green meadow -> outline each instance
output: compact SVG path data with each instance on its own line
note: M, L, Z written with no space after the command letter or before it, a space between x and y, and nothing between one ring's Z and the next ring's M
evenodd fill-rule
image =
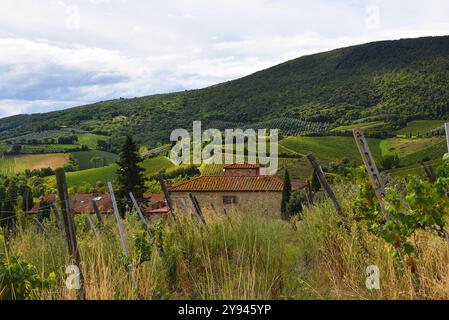
M67 182L69 187L77 187L84 186L88 185L93 186L99 181L104 182L113 181L116 177L116 172L118 167L116 164L112 164L101 168L97 168L72 172L67 173ZM146 160L140 164L145 170L145 174L148 176L155 174L164 169L168 169L174 167L174 165L168 158L164 157L159 157L147 160ZM54 181L53 176L50 180Z
M325 160L335 161L346 157L352 160L356 160L362 162L356 145L352 137L331 136L321 137L306 137L301 136L297 137L288 137L281 141L279 145L279 153L295 154L306 155L312 153L320 159ZM374 157L377 159L381 159L380 139L367 139Z
M424 134L432 131L443 126L446 121L444 120L415 120L417 121L412 121L404 128L395 132L398 135L406 135L411 134L413 135Z
M384 122L380 121L373 121L369 122L361 123L356 123L349 125L344 126L340 126L330 131L335 132L344 132L349 131L356 128L365 129L370 129L384 124Z
M78 144L83 145L85 145L89 147L89 149L95 149L97 148L97 144L99 140L106 140L109 138L103 136L89 133L85 133L85 134L78 135Z
M95 168L95 166L92 160L94 158L98 158L103 159L97 164L102 167L115 163L119 159L118 155L111 153L103 151L97 150L89 150L91 151L86 151L72 152L71 155L74 160L76 160L80 170L83 170Z

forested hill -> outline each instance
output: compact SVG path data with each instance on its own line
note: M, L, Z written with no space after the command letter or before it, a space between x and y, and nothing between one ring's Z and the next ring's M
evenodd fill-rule
M192 120L202 120L206 125L220 128L251 125L257 123L267 123L271 120L281 118L296 119L316 123L346 124L362 118L384 120L388 122L399 123L416 118L429 119L449 116L449 36L377 42L345 48L299 58L237 80L202 89L162 95L156 95L139 98L113 100L56 112L36 115L23 115L0 119L0 140L35 131L64 126L120 137L124 132L135 135L142 142L151 143L168 140L171 128L191 126Z

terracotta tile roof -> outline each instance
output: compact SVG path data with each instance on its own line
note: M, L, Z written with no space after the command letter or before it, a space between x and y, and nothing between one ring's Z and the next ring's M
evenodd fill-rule
M291 182L292 190L295 191L305 189L307 187L308 183L307 181L299 180L292 180Z
M234 163L236 164L232 164L224 166L224 169L259 169L261 166L259 164L241 163L243 164Z
M85 213L94 213L94 210L92 202L95 199L98 208L101 213L108 214L113 214L113 208L111 198L109 194L71 194L69 197L70 206L74 213L80 214ZM144 213L161 213L168 212L167 204L163 194L145 194L144 197L148 201L143 208ZM44 196L44 201L49 202L55 202L57 199L57 195L53 194ZM40 206L40 204L36 204L28 213L38 213Z
M174 186L169 190L172 192L192 192L196 191L211 192L230 192L234 191L241 192L269 191L276 192L281 192L283 188L283 182L280 177L274 176L229 176L224 175L220 176L202 176L181 184Z

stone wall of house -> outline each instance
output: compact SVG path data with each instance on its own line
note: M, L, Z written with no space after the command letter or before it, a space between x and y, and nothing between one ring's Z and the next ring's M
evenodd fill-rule
M254 212L272 215L276 215L280 213L281 200L282 196L281 192L192 192L192 195L196 196L204 214L221 214L233 211L234 210L240 213L249 213ZM175 208L179 212L183 212L193 213L193 208L188 192L173 192L171 195ZM225 204L223 200L223 196L232 196L236 197L236 204Z

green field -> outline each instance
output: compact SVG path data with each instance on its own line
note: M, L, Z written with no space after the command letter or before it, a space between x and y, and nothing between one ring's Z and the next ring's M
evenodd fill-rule
M85 170L67 173L67 182L69 187L76 187L88 185L93 186L99 181L104 182L113 181L116 177L117 164L113 164L105 167ZM53 182L55 180L52 178Z
M78 144L88 146L90 150L91 149L93 150L97 148L97 142L100 140L106 140L109 138L104 136L89 133L85 133L85 134L78 135Z
M282 140L279 145L279 152L290 154L297 154L306 155L312 153L322 160L326 160L335 161L345 157L352 160L361 161L361 160L357 147L353 138L349 137L330 136L326 137L288 137ZM381 159L381 151L379 144L381 140L377 139L367 139L375 159Z
M447 146L445 138L439 137L433 138L415 138L411 139L395 138L385 140L380 143L383 155L396 154L400 157L400 167L388 171L392 174L399 177L405 177L409 175L424 175L424 173L419 162L430 159L435 168L442 164L442 157L447 151Z
M115 163L118 159L118 155L111 153L103 151L95 150L91 150L87 151L72 152L71 155L74 160L76 160L80 170L84 170L88 169L95 168L94 164L91 160L96 157L104 159L97 164L100 167L109 165Z
M72 187L89 185L93 186L99 181L105 182L112 181L116 178L116 171L118 167L116 164L113 164L108 166L100 168L84 170L80 171L67 173L67 182L69 187ZM148 176L158 173L161 170L170 168L175 166L168 158L164 157L152 158L154 159L145 160L141 165L145 170L145 174ZM54 177L50 179L54 181Z
M424 138L417 138L409 139L397 137L383 140L380 143L380 147L382 151L382 156L389 155L397 155L401 158L411 155L419 151L430 147L435 144L440 143L446 139L442 137Z
M442 163L442 158L444 154L448 152L447 147L446 141L443 139L438 142L433 144L414 153L408 155L401 159L401 164L406 166L415 164L424 159L431 159L434 165L436 166Z
M330 131L333 132L344 132L349 131L356 128L364 129L368 129L372 128L377 127L384 124L384 122L380 121L371 121L373 122L357 123L350 125L344 126L340 126Z
M292 178L297 179L306 179L310 177L313 173L313 169L307 159L307 158L296 159L284 158L279 158L279 169L277 174L283 176L284 172L284 169L288 169L289 172ZM320 159L320 163L322 166L326 166L327 162Z
M397 135L406 135L411 134L415 136L419 134L424 134L433 131L433 130L443 126L446 121L444 120L418 120L408 123L407 127L397 131L396 132Z

